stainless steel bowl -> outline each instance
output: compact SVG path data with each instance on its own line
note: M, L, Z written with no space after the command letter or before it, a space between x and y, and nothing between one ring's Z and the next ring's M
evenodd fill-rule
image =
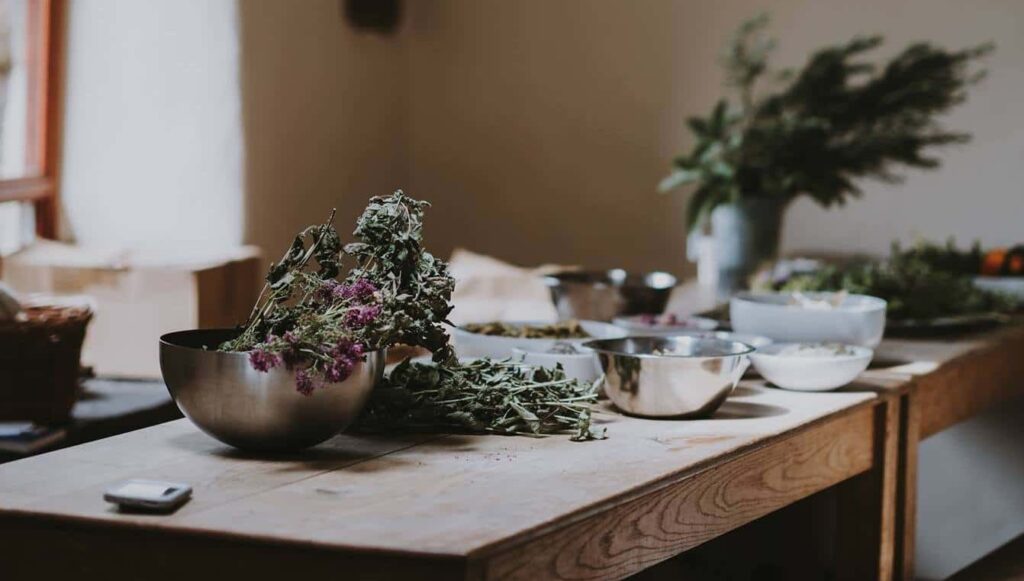
M160 361L163 377L172 397L183 414L205 433L231 446L249 450L296 450L321 443L348 427L363 409L373 388L382 376L385 362L385 350L368 353L364 361L356 365L351 376L343 382L326 386L307 396L297 393L292 372L282 367L263 373L252 368L246 353L215 351L216 345L235 336L231 329L181 331L167 334L160 339Z
M605 377L605 392L614 404L625 413L639 416L661 418L692 418L709 416L721 405L732 391L749 364L747 355L755 350L747 344L732 341L686 337L628 337L620 339L595 340L583 345L597 351Z
M676 277L666 272L630 273L620 268L606 271L568 271L544 277L559 316L564 319L582 319L610 321L616 316L642 314L658 314L664 311L671 293L677 282Z

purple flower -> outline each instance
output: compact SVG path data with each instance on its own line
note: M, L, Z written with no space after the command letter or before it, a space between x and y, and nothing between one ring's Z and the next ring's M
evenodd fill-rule
M363 345L349 341L343 340L327 352L332 358L331 363L327 365L324 371L324 376L327 381L333 383L337 383L343 381L349 377L356 364L362 359L364 351Z
M342 287L341 294L342 298L353 299L364 301L372 296L378 290L376 286L366 279L360 279L350 285Z
M353 329L359 329L373 322L380 313L381 309L380 305L372 305L353 308L346 313L345 322L346 326Z
M249 360L252 367L258 371L266 373L271 369L281 364L282 360L278 355L262 349L257 349L249 352Z
M303 395L308 396L312 394L316 387L316 383L311 375L305 370L297 370L294 375L295 379L296 390Z
M342 297L344 285L333 279L328 279L323 281L320 287L313 293L313 299L317 302L325 304L329 304Z

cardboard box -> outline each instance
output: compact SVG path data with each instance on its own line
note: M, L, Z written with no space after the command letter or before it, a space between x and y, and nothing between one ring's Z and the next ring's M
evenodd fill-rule
M243 247L219 252L145 251L99 248L86 248L53 242L43 241L5 259L2 279L20 294L85 295L92 298L97 313L88 330L82 357L83 364L93 366L97 375L139 378L159 378L159 336L167 332L193 328L232 327L245 321L262 285L264 266L256 247Z

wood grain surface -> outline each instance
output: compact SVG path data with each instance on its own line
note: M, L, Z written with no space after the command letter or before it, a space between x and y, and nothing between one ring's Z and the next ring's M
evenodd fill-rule
M202 434L184 420L0 466L0 530L16 524L45 546L48 527L31 529L40 522L60 523L63 533L54 532L53 542L73 543L90 538L115 538L136 531L196 548L198 537L211 542L277 547L253 553L267 556L299 548L346 556L372 554L426 563L447 563L460 558L467 575L485 575L487 561L515 548L506 544L545 538L564 527L601 517L625 503L633 507L662 506L677 513L668 550L657 548L659 558L735 527L870 466L872 433L866 428L875 397L865 393L802 394L744 384L711 420L657 421L605 414L609 440L576 444L563 437L538 439L485 436L411 436L392 438L344 435L304 454L258 458L237 453ZM100 498L104 488L129 477L189 482L195 489L194 499L170 516L117 513ZM619 572L651 562L646 557L615 568ZM30 566L39 553L19 553L21 565ZM809 429L819 436L800 436Z
M607 579L624 577L677 554L800 499L870 469L873 461L873 409L860 408L845 417L807 429L774 445L750 450L727 464L714 466L676 481L665 482L637 498L621 502L568 525L517 543L514 547L492 547L474 556L496 555L487 562L485 579Z

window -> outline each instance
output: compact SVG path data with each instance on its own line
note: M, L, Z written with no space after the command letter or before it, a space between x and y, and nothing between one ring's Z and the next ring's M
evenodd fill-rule
M64 30L65 0L0 0L0 253L9 252L30 241L36 235L53 238L57 233L57 166L59 107L59 82L62 64L60 46Z

